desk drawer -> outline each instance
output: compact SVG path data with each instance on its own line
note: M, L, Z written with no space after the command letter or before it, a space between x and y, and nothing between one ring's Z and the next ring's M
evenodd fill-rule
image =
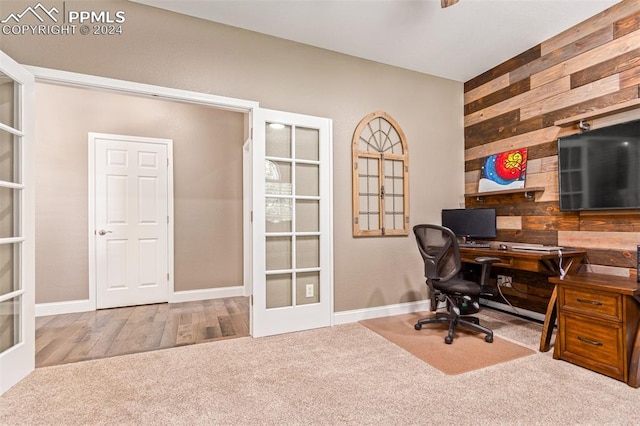
M559 306L561 310L567 310L600 317L604 319L609 319L617 321L622 321L622 295L608 292L602 292L594 290L585 290L573 287L562 286L559 296L560 305Z
M622 324L596 320L578 315L561 314L559 319L562 329L561 358L574 363L620 380L626 380L625 374L624 349L623 344L624 340Z

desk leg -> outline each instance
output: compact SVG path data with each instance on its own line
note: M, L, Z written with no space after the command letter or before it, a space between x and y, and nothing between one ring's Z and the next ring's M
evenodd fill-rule
M551 295L547 309L543 326L539 349L541 353L542 352L546 352L550 350L550 344L554 326L556 321L557 313L557 286L554 286L554 289Z
M636 329L636 334L629 364L629 372L628 385L636 388L640 387L640 326Z

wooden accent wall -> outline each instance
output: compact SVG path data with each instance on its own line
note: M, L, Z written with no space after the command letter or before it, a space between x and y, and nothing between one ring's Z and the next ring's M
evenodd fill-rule
M636 247L640 242L640 210L585 212L560 212L558 202L557 137L578 132L577 124L558 126L553 123L586 114L588 122L595 128L640 118L640 0L624 0L605 11L466 82L464 86L465 148L465 193L476 193L482 160L486 156L517 148L528 147L527 187L543 187L545 191L536 193L535 200L529 201L521 194L496 195L484 197L484 206L496 208L498 213L498 240L506 242L524 242L587 248L588 262L599 272L615 274L636 274ZM514 304L543 313L551 288L544 279L516 274L513 289L503 289ZM469 196L466 200L466 208L481 207L479 201ZM630 104L635 105L630 108L621 107ZM502 271L514 276L512 271Z

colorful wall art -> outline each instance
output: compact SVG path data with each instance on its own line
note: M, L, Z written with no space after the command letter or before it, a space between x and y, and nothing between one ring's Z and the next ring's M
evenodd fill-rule
M478 192L486 192L503 190L525 188L525 182L527 159L527 147L522 149L514 150L492 155L485 158L481 170Z

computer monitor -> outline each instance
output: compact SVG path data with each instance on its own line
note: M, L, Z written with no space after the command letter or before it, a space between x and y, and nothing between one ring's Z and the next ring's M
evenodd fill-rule
M465 240L496 238L497 234L496 223L496 210L493 208L478 208L476 209L443 209L441 218L442 226L449 228L456 236L465 238Z

